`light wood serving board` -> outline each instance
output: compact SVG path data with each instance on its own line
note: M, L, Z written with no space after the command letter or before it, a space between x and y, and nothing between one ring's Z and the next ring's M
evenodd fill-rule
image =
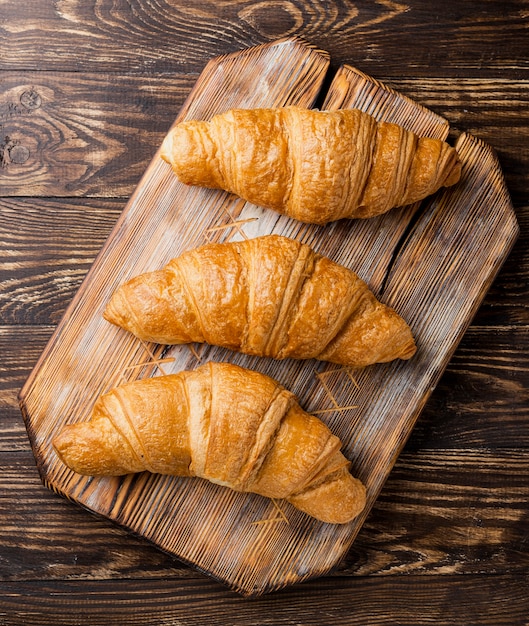
M323 227L303 224L244 202L225 193L180 185L157 153L20 394L21 407L37 465L45 485L91 511L110 519L245 595L256 595L329 572L347 552L375 501L419 415L518 234L518 226L498 162L491 148L466 133L456 141L463 165L462 182L418 205L397 209L373 220L343 220ZM297 394L304 409L319 415L344 442L344 452L352 460L352 470L366 483L369 503L361 517L344 526L323 524L284 503L235 492L199 479L177 478L144 473L122 478L91 478L78 476L64 466L53 451L50 440L64 424L88 419L97 396L123 381L193 368L208 360L229 361L266 373ZM368 282L380 299L395 307L411 326L419 349L413 360L373 366L356 371L323 362L261 359L207 346L148 346L101 319L104 307L115 287L134 275L159 268L183 251L211 241L225 241L276 233L302 240L321 253L354 270ZM311 108L319 95L325 108L360 108L380 119L396 121L419 134L447 138L449 122L347 65L337 71L325 97L320 94L329 65L328 55L299 40L286 39L213 59L205 68L176 120L207 117L231 107L270 107L295 104Z

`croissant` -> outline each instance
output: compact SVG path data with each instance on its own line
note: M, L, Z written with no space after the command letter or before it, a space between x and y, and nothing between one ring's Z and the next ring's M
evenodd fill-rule
M410 328L394 310L381 303L354 272L316 253L307 245L278 234L243 241L205 245L185 253L169 262L163 269L139 275L120 286L113 294L103 313L106 320L129 331L142 340L165 344L204 342L252 355L277 358L316 359L357 367L411 357L417 349Z
M209 121L186 121L176 125L167 135L161 148L161 157L170 164L179 180L186 184L222 189L233 193L252 203L271 209L304 222L322 224L343 218L367 218L384 213L393 207L411 204L437 191L440 187L453 185L459 180L461 167L456 150L441 140L418 136L396 124L376 121L372 116L359 110L316 111L295 107L272 109L234 109L215 116Z
M301 409L294 395L268 376L230 364L209 362L195 370L126 383L101 396L96 403L89 421L65 426L53 440L53 445L62 461L73 471L86 475L121 475L145 471L162 474L200 477L238 491L255 493L269 498L286 499L297 508L322 521L332 523L346 523L358 515L365 505L365 487L349 471L350 464L340 451L341 442L322 421Z

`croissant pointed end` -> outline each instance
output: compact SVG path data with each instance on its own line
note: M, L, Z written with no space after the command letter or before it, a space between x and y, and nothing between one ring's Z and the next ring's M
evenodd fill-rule
M409 360L416 354L417 348L414 337L411 330L406 321L397 314L396 311L391 310L390 313L388 329L388 335L385 342L381 342L380 347L382 351L379 355L378 363L394 361L394 359Z
M413 341L413 337L409 342L403 349L398 358L402 359L403 360L408 360L412 358L416 353L417 351L417 347L414 340Z
M73 440L73 431L72 433L73 426L65 426L60 432L52 441L52 444L59 457L64 464L69 465L69 455L68 451L71 447L71 444Z
M166 162L170 164L172 163L173 147L173 142L174 134L170 131L163 140L160 153L161 158Z
M459 182L460 178L461 178L462 166L461 162L458 157L456 152L456 160L452 168L451 168L443 185L447 187L451 186Z
M127 316L123 313L126 309L126 300L123 296L121 289L118 288L114 293L107 304L103 313L103 318L107 321L115 325L122 327L126 325Z
M366 489L362 482L351 475L346 467L331 479L292 497L288 498L289 502L299 509L324 522L334 524L345 524L351 522L364 510L366 503Z
M94 448L99 448L97 434L85 423L66 425L53 440L52 444L61 461L71 469L76 472L83 475L94 475L100 473L94 465Z
M89 476L117 476L145 470L145 468L130 452L130 446L113 426L112 422L100 413L97 404L93 415L90 421L67 425L52 439L52 444L61 461L72 470L79 474Z

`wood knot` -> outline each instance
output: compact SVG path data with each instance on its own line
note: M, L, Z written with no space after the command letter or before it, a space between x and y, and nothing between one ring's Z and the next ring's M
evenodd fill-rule
M22 145L17 141L10 138L11 137L6 136L0 146L0 167L6 167L10 164L22 164L27 161L30 155L30 152L28 148Z
M24 146L19 144L14 144L9 150L9 156L11 163L22 164L27 161L30 155L30 152L28 148Z
M23 92L20 97L20 102L25 109L31 110L39 109L42 103L42 99L39 93L35 89L31 88Z
M277 38L287 36L297 31L303 24L303 16L300 10L291 2L283 0L268 0L268 1L256 3L242 9L238 15L258 32L263 35L269 38Z

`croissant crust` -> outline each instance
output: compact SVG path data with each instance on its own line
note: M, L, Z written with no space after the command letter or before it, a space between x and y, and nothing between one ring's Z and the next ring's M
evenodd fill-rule
M330 523L347 523L356 517L365 506L365 487L349 471L350 464L340 451L341 442L318 418L303 411L292 394L268 376L230 364L209 362L195 370L127 383L101 396L95 405L89 421L65 426L52 442L61 460L74 471L87 475L118 475L146 471L171 475L200 477L238 491L255 493L269 498L286 499L297 508L322 521Z
M357 109L321 111L292 107L273 109L233 109L215 116L210 121L190 120L177 124L167 135L162 146L161 157L170 164L178 179L184 183L229 191L252 203L271 209L304 222L322 224L343 218L367 218L387 212L393 207L411 204L430 195L442 187L455 184L460 178L461 166L456 150L445 142L434 138L420 137L396 124L376 121L372 116Z
M276 358L317 359L357 367L399 359L408 359L415 353L416 347L410 328L394 310L379 301L354 272L316 253L307 245L282 236L270 235L245 241L205 245L187 252L169 262L163 269L139 275L119 287L112 296L104 312L107 320L131 332L142 340L165 344L204 342L249 354Z

